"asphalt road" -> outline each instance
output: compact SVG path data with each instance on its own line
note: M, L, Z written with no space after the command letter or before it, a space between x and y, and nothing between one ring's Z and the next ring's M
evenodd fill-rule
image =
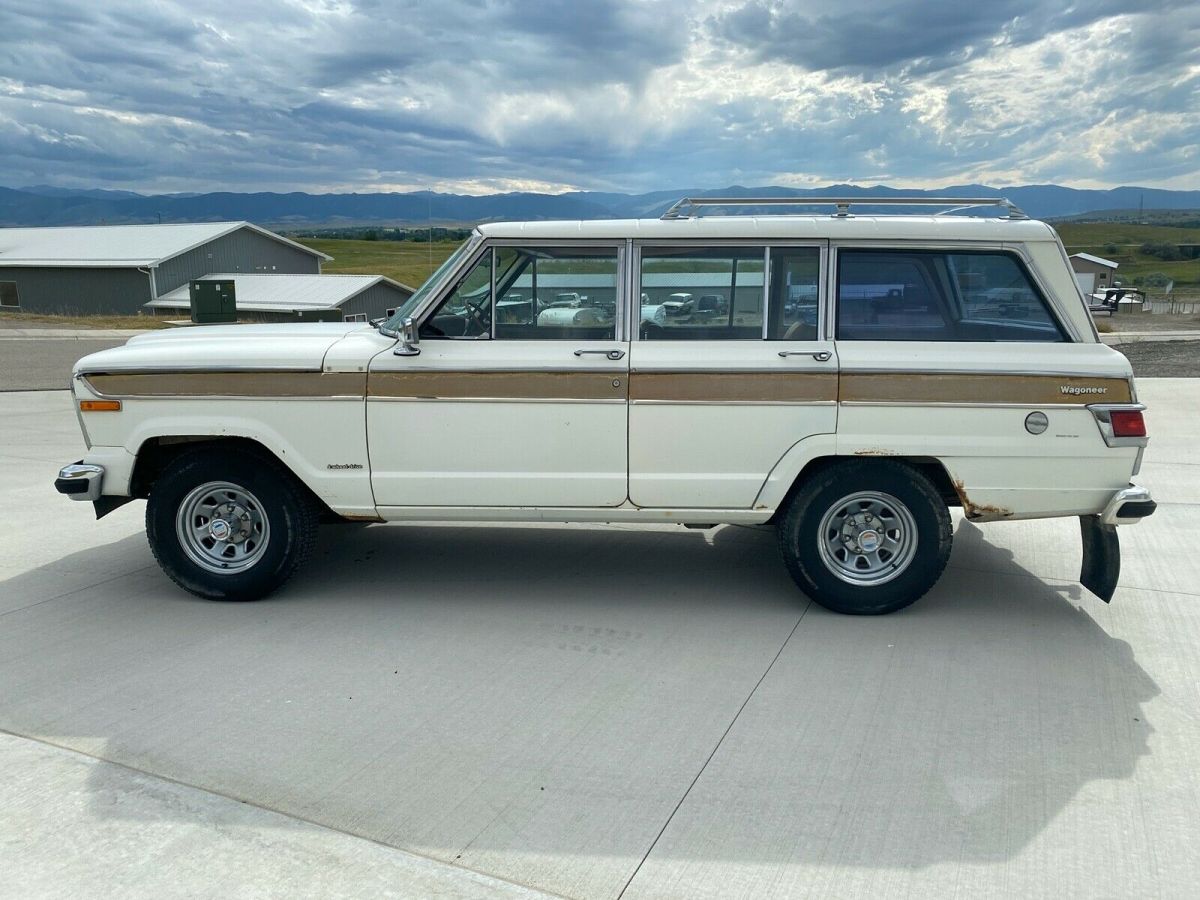
M88 354L123 344L124 340L100 339L58 340L44 339L28 340L0 339L0 391L61 390L68 385L72 367L79 358Z
M1199 513L1200 380L1142 380L1152 439L1141 477L1162 504L1156 517L1120 531L1125 551L1121 588L1107 606L1078 587L1079 528L1070 520L972 526L956 518L954 555L940 585L907 612L876 619L838 617L808 603L787 578L768 532L730 527L702 533L669 527L331 526L323 531L314 563L275 598L256 604L213 604L182 594L157 569L144 541L139 502L95 523L88 506L59 498L49 485L58 464L78 458L83 447L64 392L0 395L0 528L0 729L14 736L0 740L0 868L54 887L17 895L176 896L205 893L286 896L271 874L290 872L324 896L434 895L504 894L532 888L572 897L1193 897L1200 878L1200 575L1194 523ZM355 835L383 854L355 857Z

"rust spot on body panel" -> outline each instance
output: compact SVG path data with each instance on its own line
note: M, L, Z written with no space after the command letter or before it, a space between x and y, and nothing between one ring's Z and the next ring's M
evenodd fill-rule
M952 486L958 496L966 517L971 520L994 520L1008 517L1013 514L1011 510L990 504L979 504L972 502L968 496L961 479L952 479Z

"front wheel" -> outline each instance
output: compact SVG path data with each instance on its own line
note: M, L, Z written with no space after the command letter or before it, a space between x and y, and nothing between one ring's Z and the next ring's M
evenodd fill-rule
M840 614L882 615L904 608L923 596L938 580L948 560L952 542L951 522L946 505L927 476L902 462L873 461L849 461L821 471L793 496L778 527L779 544L788 570L801 589L821 605Z
M259 599L282 585L312 552L317 532L317 508L312 500L290 474L272 460L241 453L230 454L209 450L186 453L166 469L152 487L146 510L146 532L152 552L166 574L182 588L204 599L242 601Z

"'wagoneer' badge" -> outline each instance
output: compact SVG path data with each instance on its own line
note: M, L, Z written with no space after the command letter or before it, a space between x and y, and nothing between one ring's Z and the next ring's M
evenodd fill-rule
M1108 388L1104 387L1087 386L1083 387L1079 386L1069 386L1065 385L1060 387L1061 394L1077 395L1088 394L1102 394L1107 393Z

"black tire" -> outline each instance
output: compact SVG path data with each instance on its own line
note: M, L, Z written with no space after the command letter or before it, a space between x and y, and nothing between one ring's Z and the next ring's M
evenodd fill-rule
M878 615L893 612L914 603L934 585L946 566L952 546L951 521L947 507L935 487L923 473L901 462L882 460L852 460L823 469L793 495L777 527L779 543L788 571L804 593L829 610L850 615Z
M171 463L152 485L146 511L146 531L151 551L165 573L180 587L201 598L225 601L248 601L260 599L283 585L312 553L317 534L318 504L287 470L265 455L224 451L218 447L188 452ZM185 537L177 526L177 517L185 517L181 507L204 508L205 498L220 496L230 502L222 533L234 523L242 543L232 549L229 564L218 559L222 543L227 551L233 539L222 542ZM210 524L221 518L220 507L209 507L219 512L208 520ZM229 485L233 492L211 489L217 484ZM239 567L236 571L214 571L224 565ZM237 559L239 548L254 547ZM203 515L194 522L205 523Z

